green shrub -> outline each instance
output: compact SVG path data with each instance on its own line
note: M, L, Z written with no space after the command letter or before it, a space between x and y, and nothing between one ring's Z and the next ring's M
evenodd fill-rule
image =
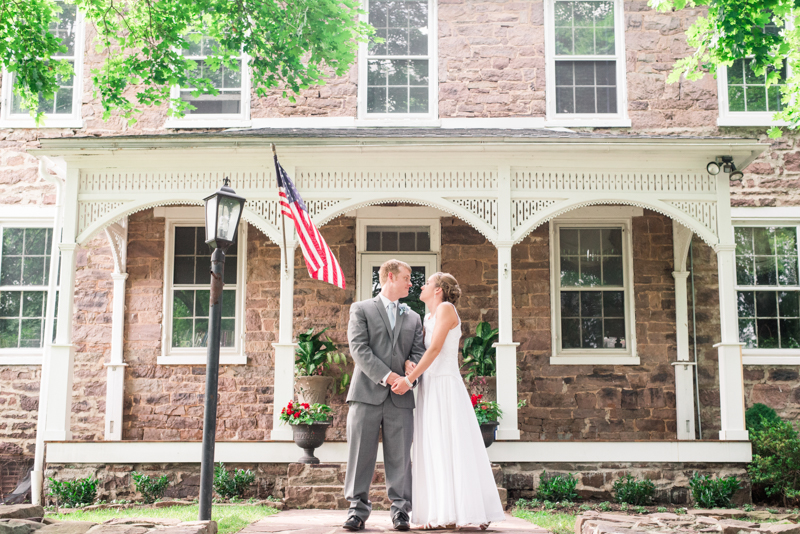
M228 498L241 497L247 487L255 481L255 475L249 470L238 469L232 474L226 470L223 463L219 461L214 468L214 478L213 483L215 491L224 498Z
M709 475L701 475L694 473L693 477L689 481L694 501L700 508L728 508L732 507L732 498L741 485L735 476L714 479Z
M537 497L543 500L556 502L561 501L573 502L578 496L575 490L578 480L570 473L566 475L556 475L548 477L546 472L543 471L537 493Z
M747 431L753 432L762 430L765 423L779 421L781 420L774 409L760 403L756 403L751 408L747 409L745 415Z
M665 507L658 507L657 510L658 513L664 513L668 512L668 509Z
M599 503L598 508L602 511L610 511L611 509L610 503L606 501Z
M136 472L132 472L132 476L136 491L142 494L144 503L149 504L154 502L162 497L169 483L167 475L163 475L156 480L147 475Z
M71 481L58 481L51 477L49 479L49 491L48 495L56 498L58 505L66 507L74 507L91 504L95 501L97 486L99 481L90 477Z
M753 449L753 460L747 467L753 484L763 487L767 496L773 498L781 500L786 507L790 501L796 500L800 486L800 439L797 432L791 423L782 420L772 421L762 419L762 429L753 431L750 436Z
M648 480L637 481L631 474L626 474L625 476L616 480L613 485L613 492L617 502L635 505L648 505L652 503L655 490L655 486L653 482Z

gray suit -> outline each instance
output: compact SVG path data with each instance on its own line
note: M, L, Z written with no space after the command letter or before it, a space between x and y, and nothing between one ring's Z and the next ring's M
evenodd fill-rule
M345 481L345 497L350 503L350 513L355 514L365 521L370 515L369 485L373 477L379 442L379 432L382 428L387 492L392 504L392 516L399 510L411 512L411 469L410 452L413 435L413 420L414 396L410 391L403 395L394 394L389 387L380 384L390 370L403 377L407 359L417 363L424 353L422 322L418 314L410 310L401 315L398 310L395 326L393 330L381 298L378 297L355 303L351 306L348 333L350 350L355 366L347 398L349 409L347 424L348 460Z

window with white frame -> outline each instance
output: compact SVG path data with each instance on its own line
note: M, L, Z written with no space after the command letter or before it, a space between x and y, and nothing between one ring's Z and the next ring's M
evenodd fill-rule
M563 358L566 363L583 363L581 357L593 358L607 356L623 358L618 363L626 363L635 355L634 342L632 283L630 273L630 232L628 223L565 223L554 222L553 227L553 253L551 257L553 277L553 323L554 331L553 360ZM569 357L579 358L572 362L568 361Z
M40 227L25 227L13 225L0 226L0 310L0 362L3 362L3 356L42 355L40 349L44 346L46 314L53 233L52 228Z
M549 0L547 4L549 9L547 25L547 73L548 121L563 119L569 121L622 119L626 116L625 105L625 78L623 28L621 16L621 3L615 0Z
M202 364L205 359L209 328L211 248L205 243L205 227L198 221L185 216L192 208L168 208L164 211L177 217L167 219L167 229L165 268L165 285L164 344L159 364ZM244 306L246 223L238 232L237 243L226 252L220 338L221 342L220 363L237 364L246 364L243 348L242 337Z
M786 82L788 75L788 64L785 59L782 66L778 73L778 82L767 86L767 74L776 70L770 66L764 74L756 75L753 71L751 58L742 58L734 61L731 66L721 66L718 70L718 89L720 104L718 124L734 126L739 125L747 126L770 125L774 123L773 117L775 113L782 110L781 91ZM764 28L764 32L778 35L780 29L771 21Z
M242 55L234 57L239 68L230 68L222 64L215 70L207 63L207 58L218 45L216 41L208 37L201 37L197 43L190 39L190 48L184 51L184 56L197 64L194 76L210 79L213 86L218 91L218 95L198 93L195 88L175 86L172 90L172 97L181 99L195 108L188 110L183 118L168 121L167 127L179 126L184 123L204 122L209 124L236 125L249 118L250 96L247 63Z
M435 27L435 0L367 0L368 20L376 29L375 36L383 41L372 39L362 50L360 63L359 106L361 117L378 118L435 118L437 92Z
M82 19L76 6L59 1L57 5L61 8L57 21L51 23L50 31L66 47L66 51L54 54L53 59L65 60L72 66L73 74L56 78L59 87L53 98L47 99L40 95L37 111L45 114L44 126L60 127L69 126L78 127L82 126L80 119L82 76L83 42ZM15 73L6 73L4 77L4 105L1 119L3 123L13 123L22 126L34 126L29 110L22 107L21 99L13 92Z
M745 349L800 349L800 282L798 278L798 246L797 225L785 226L739 226L734 229L736 245L736 282L739 325L739 338Z

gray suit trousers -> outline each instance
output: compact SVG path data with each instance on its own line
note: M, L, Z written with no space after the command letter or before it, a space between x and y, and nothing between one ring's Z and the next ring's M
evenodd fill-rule
M411 470L411 446L413 438L413 408L397 408L389 395L381 405L373 405L354 401L350 401L347 425L347 439L349 446L349 454L345 480L345 497L350 503L349 514L354 514L366 521L370 514L372 507L369 498L369 488L373 477L379 444L379 430L383 435L384 461L388 497L392 502L391 511L392 517L399 509L410 514L412 489Z

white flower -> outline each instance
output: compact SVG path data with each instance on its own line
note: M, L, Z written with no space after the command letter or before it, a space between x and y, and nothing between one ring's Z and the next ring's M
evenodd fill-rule
M410 307L405 303L401 303L398 307L399 314L402 315L410 311Z

